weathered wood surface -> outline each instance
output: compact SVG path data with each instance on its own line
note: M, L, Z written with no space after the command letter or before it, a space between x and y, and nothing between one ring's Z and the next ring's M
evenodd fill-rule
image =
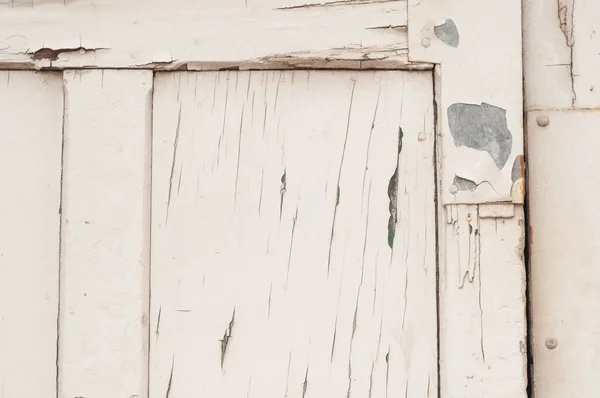
M524 179L520 169L523 152L523 127L521 17L521 0L482 1L478 0L409 0L408 5L410 61L439 63L441 67L440 83L441 89L438 103L441 137L440 165L441 177L441 199L444 204L473 204L501 202L524 203Z
M524 4L524 57L528 140L529 199L530 290L531 342L533 358L533 395L538 398L579 397L596 396L600 385L597 375L600 367L597 358L600 347L598 340L599 321L596 316L600 285L597 263L600 255L597 233L598 208L596 200L599 183L596 170L599 147L597 128L600 118L600 79L597 72L600 62L600 40L597 35L600 6L598 2L582 0L526 0Z
M598 128L600 121L600 111L544 111L528 113L529 135L530 204L529 208L530 228L530 289L534 375L534 392L536 397L595 397L600 387L598 354L600 350L598 335L600 320L596 315L600 298L600 272L598 266L600 255L600 238L597 232L600 215L596 198L600 181L597 169L599 151ZM537 124L538 117L547 117L548 125L544 127Z
M62 224L59 366L59 397L145 397L147 387L147 357L149 293L150 143L152 73L148 71L91 70L64 72L65 105Z
M524 55L526 98L527 109L533 110L575 108L600 108L600 77L597 72L600 67L600 38L597 33L600 10L600 3L596 1L582 0L527 0L523 2L524 18Z
M255 397L437 396L436 284L432 74L421 72L254 72L158 73L155 83L152 204L152 284L150 362L150 397L188 397L191 391L206 396Z
M284 0L269 1L263 0L178 0L166 2L162 0L42 1L3 1L0 5L0 68L67 68L82 67L183 69L258 68L288 68L293 67L340 68L407 67L407 1L371 0L354 0L319 2Z
M508 397L527 398L527 341L525 307L524 215L522 206L509 204L492 204L488 205L449 205L441 215L439 232L440 252L439 285L441 397L451 397L474 398L479 397L502 398Z
M3 186L0 202L0 395L6 398L33 397L54 398L56 394L56 363L59 261L60 195L63 97L61 75L55 73L11 72L0 72L0 176Z

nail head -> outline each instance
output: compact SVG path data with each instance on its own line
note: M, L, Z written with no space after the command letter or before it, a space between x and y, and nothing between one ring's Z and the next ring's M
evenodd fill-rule
M557 346L557 342L556 338L547 338L545 342L545 344L548 349L555 349Z
M537 124L542 127L545 127L549 125L549 117L546 115L539 115L536 120L537 120Z
M421 45L426 48L430 46L430 39L428 38L423 38L421 41Z
M457 185L453 184L449 186L449 192L454 195L455 194L458 192L458 188Z

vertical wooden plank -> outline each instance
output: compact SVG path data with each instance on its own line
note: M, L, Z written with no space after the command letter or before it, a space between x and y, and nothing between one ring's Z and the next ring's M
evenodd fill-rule
M577 97L575 82L576 77L573 70L573 60L576 49L573 25L574 20L575 0L523 0L523 60L525 105L526 109L569 108L575 106Z
M532 320L531 337L534 371L533 390L536 398L581 397L596 397L599 389L600 319L597 315L600 296L600 237L597 231L600 212L597 199L600 185L600 176L597 171L600 143L598 135L600 112L596 110L528 112L528 133L530 181L529 213L530 227L530 293ZM548 124L537 125L538 118L547 120Z
M55 73L43 73L3 71L0 75L0 177L4 188L0 200L0 316L0 396L7 398L32 397L49 398L56 396L56 356L59 264L60 192L63 99L61 74Z
M152 71L93 70L93 71L65 71L64 84L66 94L65 139L63 173L63 199L60 328L59 357L60 397L145 397L147 387L147 373L149 238L150 122Z
M524 214L522 205L504 204L482 205L447 205L441 215L444 219L440 221L440 264L439 279L440 323L440 377L442 397L490 397L496 398L513 397L526 398L527 380L524 246Z
M430 73L275 71L263 72L167 73L157 75L154 108L150 397L189 397L191 391L200 396L261 397L436 396L437 386L434 171L432 78Z

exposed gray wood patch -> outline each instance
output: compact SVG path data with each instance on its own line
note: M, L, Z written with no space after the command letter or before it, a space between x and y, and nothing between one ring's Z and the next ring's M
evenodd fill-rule
M452 134L456 147L465 146L470 148L487 152L492 158L499 170L503 169L511 153L513 141L511 132L507 129L506 110L499 107L483 103L481 105L457 103L453 104L448 107L448 121L451 135Z
M446 44L452 47L458 47L460 39L459 32L457 27L455 23L452 19L446 19L444 23L434 26L434 32L437 38Z

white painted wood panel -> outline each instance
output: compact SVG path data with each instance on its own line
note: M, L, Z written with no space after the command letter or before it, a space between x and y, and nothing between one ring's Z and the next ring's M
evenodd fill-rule
M59 397L145 397L147 386L147 357L149 293L149 253L151 110L152 73L148 71L95 70L91 71L65 71L64 86L66 98L64 135L63 194L59 361Z
M220 397L266 397L437 396L436 285L432 75L424 72L375 72L258 71L252 72L159 73L155 82L153 147L151 332L150 349L150 397L188 397L192 394Z
M388 66L405 66L407 62L406 25L407 1L371 0L335 1L310 5L310 1L274 0L171 0L127 0L61 1L30 1L23 6L0 3L0 68L39 68L44 67L65 68L83 67L185 69L217 69L227 67L255 68L268 67L339 67L366 68Z
M500 398L511 397L525 398L527 385L526 322L525 312L524 215L522 206L509 204L490 204L486 205L450 205L441 213L440 230L439 306L440 314L440 380L442 397L477 398L481 397Z
M600 257L600 239L598 233L598 220L600 216L597 198L600 181L597 168L600 145L598 138L598 126L600 122L600 111L549 111L528 113L528 135L530 182L529 214L530 224L530 293L532 320L532 339L534 366L534 394L538 398L579 397L595 397L600 387L598 354L600 350L598 307L600 296L600 269L597 262ZM540 116L549 118L547 126L539 126L536 121Z
M7 71L0 73L0 179L4 187L0 200L0 359L0 395L4 398L18 398L25 397L54 398L56 394L56 362L58 301L61 161L63 100L61 74Z

